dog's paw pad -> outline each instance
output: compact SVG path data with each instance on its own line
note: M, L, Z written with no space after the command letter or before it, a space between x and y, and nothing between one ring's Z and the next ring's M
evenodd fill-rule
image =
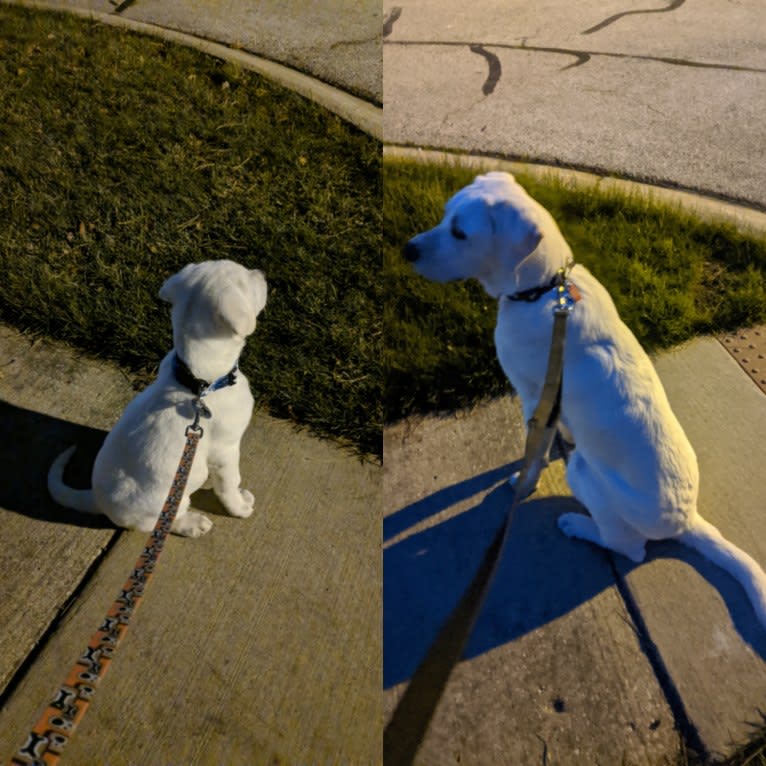
M558 522L559 529L568 537L577 537L582 535L584 525L588 522L588 518L581 514L572 512L563 514L559 517Z
M182 516L177 518L174 522L172 528L173 532L180 535L194 538L199 537L207 533L213 527L213 523L206 515L193 511L189 511Z
M232 516L242 518L248 518L253 512L255 499L253 495L249 490L243 489L239 489L237 495L231 498L229 502L222 501L228 513Z
M229 514L230 515L237 518L247 518L252 515L254 510L253 506L243 505L235 509L228 508Z

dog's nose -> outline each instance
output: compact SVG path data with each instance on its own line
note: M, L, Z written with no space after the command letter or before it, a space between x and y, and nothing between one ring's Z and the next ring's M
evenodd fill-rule
M410 240L404 247L403 251L403 255L405 259L409 262L413 262L418 260L420 254L417 246Z

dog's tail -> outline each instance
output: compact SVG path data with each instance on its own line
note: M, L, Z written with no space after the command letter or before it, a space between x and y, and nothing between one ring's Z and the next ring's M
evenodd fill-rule
M48 474L48 490L52 498L61 505L84 513L98 513L93 496L92 490L79 490L70 487L63 482L64 469L69 459L76 450L76 446L71 446L57 457L52 464Z
M681 535L678 540L692 548L734 577L744 588L760 623L766 628L766 573L752 557L724 538L716 527L701 517L697 517L692 528Z

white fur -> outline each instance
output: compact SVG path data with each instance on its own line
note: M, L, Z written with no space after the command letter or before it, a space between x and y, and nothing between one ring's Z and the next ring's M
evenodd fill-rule
M752 558L729 542L697 513L699 474L695 453L675 416L651 361L620 317L606 289L582 265L574 265L570 278L582 295L567 323L561 415L562 430L576 445L568 464L567 479L574 495L591 514L562 514L558 525L567 536L584 539L622 554L637 562L644 560L646 540L674 538L692 547L734 576L745 588L761 623L766 627L766 574ZM495 337L496 350L503 370L520 396L526 421L531 417L542 390L553 324L554 291L533 303L511 301L503 296L548 283L559 269L572 261L571 251L550 214L508 174L494 172L479 177L447 202L444 219L433 229L414 237L405 248L405 254L422 276L439 281L476 277L490 295L500 300Z
M186 427L194 420L193 394L175 380L172 362L176 350L196 377L211 382L227 374L235 364L266 303L267 287L263 273L226 260L189 264L165 282L158 295L172 304L174 348L161 362L157 379L129 403L117 424L112 428L97 456L92 473L92 490L75 490L62 483L64 466L76 447L70 447L54 461L47 481L51 496L60 504L84 512L105 514L118 526L151 532L166 499L183 450ZM226 510L233 516L246 517L253 512L254 496L240 487L239 457L240 441L252 416L253 400L246 377L238 371L235 384L210 393L203 400L213 415L200 421L205 433L200 440L187 484L171 532L196 538L209 530L213 524L205 515L189 509L189 495L209 482Z

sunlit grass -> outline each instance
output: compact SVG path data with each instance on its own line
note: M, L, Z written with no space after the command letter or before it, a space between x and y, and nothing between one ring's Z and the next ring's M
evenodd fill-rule
M24 329L51 336L140 371L151 370L171 345L169 312L156 295L164 278L191 261L226 258L265 270L270 286L269 304L242 362L256 397L270 411L351 444L364 453L380 455L382 422L380 354L382 300L380 243L381 215L380 143L314 105L260 77L194 51L67 16L0 5L0 318Z
M729 225L706 223L693 216L635 195L570 188L553 180L546 182L519 176L529 193L550 210L571 246L576 260L589 268L610 291L624 320L648 350L655 351L672 346L700 334L719 332L766 321L766 239L749 236ZM384 359L386 418L389 422L415 412L455 409L510 389L497 361L492 343L497 304L475 283L439 285L420 278L401 256L402 245L415 234L439 222L445 201L477 173L449 164L431 165L387 159L384 164L384 275L386 299L384 309L385 346Z

